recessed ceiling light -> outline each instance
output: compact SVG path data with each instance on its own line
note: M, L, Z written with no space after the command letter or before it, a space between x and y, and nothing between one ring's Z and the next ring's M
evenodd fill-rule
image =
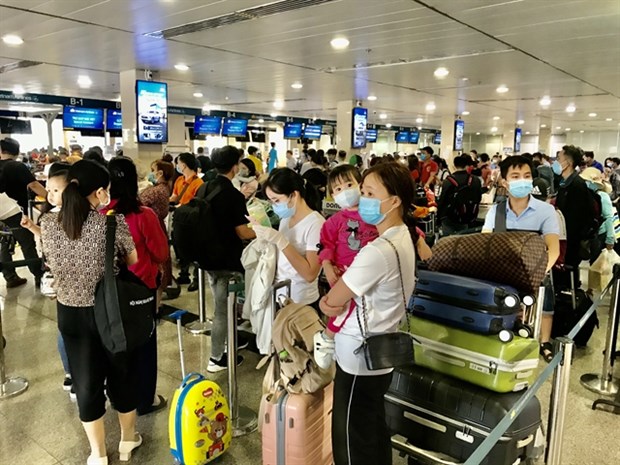
M276 118L277 117L277 113L272 113L270 115L272 118Z
M2 37L3 42L8 45L20 45L24 42L22 38L21 37L14 34L7 34Z
M545 128L548 126L545 124L541 124L540 126L541 128Z
M540 99L539 104L542 106L547 106L551 104L551 100L549 96L544 96Z
M506 93L510 90L509 89L508 87L504 85L500 85L496 90L497 93Z
M264 119L262 118L261 117L258 121L259 125L260 124L264 123Z
M460 114L463 116L467 116L470 115L470 112L468 111L464 111Z
M500 120L500 117L498 116L493 116L493 120L495 121Z
M574 113L576 110L575 104L571 103L566 107L565 111L568 113Z
M524 124L525 121L521 119L522 120L518 120L517 123L517 124L521 125Z
M609 122L614 120L611 118L607 118L604 120Z
M583 130L578 131L581 133L582 133L586 132Z
M414 121L416 121L416 123L423 123L424 119L423 121L423 118L418 118Z
M567 132L572 130L570 129L572 128L565 128L565 132L566 130Z
M388 128L391 128L392 126L392 124L391 123L387 123L385 126Z
M495 132L499 129L496 127L492 127L491 130L493 132Z
M377 99L378 98L374 95L369 95L367 98L367 100L372 101L376 101Z
M387 114L383 113L382 112L379 116L380 119L387 119Z
M228 101L229 99L229 97L227 96L225 96L225 100Z
M447 68L443 67L438 67L434 72L434 76L438 78L444 78L449 75L449 71Z
M426 106L426 111L434 111L436 108L436 106L434 102L428 102Z
M277 109L282 109L284 106L284 102L280 100L277 100L273 102L273 107Z
M185 71L189 70L189 66L185 64L181 63L174 65L174 68L180 71Z
M15 95L22 95L26 92L25 91L22 85L18 85L13 88L12 93Z
M481 133L480 132L476 132L476 135L480 135Z
M558 130L562 129L561 126L556 126L557 131Z
M85 88L87 88L91 86L92 85L92 81L88 76L84 75L80 75L78 78L77 83L80 87Z
M590 117L596 117L597 115L597 113L593 112L592 112L587 115Z
M334 49L339 50L346 49L349 45L350 43L348 39L344 37L336 37L330 41L330 44Z
M461 80L465 82L469 80L470 79L466 77L462 77Z
M203 97L203 93L199 92L195 92L194 94L193 92L193 96L196 98L201 98Z
M291 87L294 89L301 89L303 88L303 84L299 83L300 82L296 82L292 84L291 83Z

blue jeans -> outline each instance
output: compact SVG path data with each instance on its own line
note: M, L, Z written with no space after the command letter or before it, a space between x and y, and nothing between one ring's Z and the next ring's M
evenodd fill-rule
M57 339L57 346L65 374L71 375L68 358L65 347L64 341L61 333L59 331Z

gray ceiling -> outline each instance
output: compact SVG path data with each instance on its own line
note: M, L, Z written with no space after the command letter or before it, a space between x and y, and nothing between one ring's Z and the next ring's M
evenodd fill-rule
M0 0L0 35L15 33L26 41L20 46L0 45L0 68L27 60L41 64L0 73L0 89L9 90L20 84L28 92L108 99L119 98L119 71L133 68L159 70L159 78L169 82L170 104L200 108L207 103L216 108L265 113L274 113L273 100L285 101L281 114L335 119L337 101L378 96L376 102L364 102L371 111L371 122L379 122L378 114L385 113L392 124L414 125L422 117L424 126L440 127L442 116L471 112L465 117L466 131L489 133L493 125L501 132L513 128L517 120L524 119L523 129L535 133L541 123L576 130L618 130L620 119L620 0L290 0L282 1L218 0ZM351 40L348 49L334 52L329 41L339 34ZM91 89L80 89L76 82L78 75L88 75L93 82ZM441 65L451 72L445 79L434 78L433 71ZM548 94L553 104L543 109L538 100ZM173 66L183 62L191 68L183 73ZM577 111L571 115L564 110L569 103L574 103ZM495 92L500 83L510 88L505 94ZM302 82L303 90L291 89L292 82ZM436 104L434 112L424 109L429 101ZM193 92L203 92L203 98L193 98Z

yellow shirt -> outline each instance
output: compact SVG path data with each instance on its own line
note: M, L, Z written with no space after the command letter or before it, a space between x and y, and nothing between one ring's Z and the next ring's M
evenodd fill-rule
M263 174L264 172L263 164L261 160L257 157L253 155L247 155L247 158L252 161L255 166L257 174Z

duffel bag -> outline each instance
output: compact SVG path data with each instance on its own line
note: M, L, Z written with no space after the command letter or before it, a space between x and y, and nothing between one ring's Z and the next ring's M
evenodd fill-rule
M428 264L429 270L486 280L509 285L522 292L536 294L545 275L548 259L546 246L543 239L539 234L530 232L504 232L502 233L483 233L460 236L451 236L440 239L433 249L433 254Z

